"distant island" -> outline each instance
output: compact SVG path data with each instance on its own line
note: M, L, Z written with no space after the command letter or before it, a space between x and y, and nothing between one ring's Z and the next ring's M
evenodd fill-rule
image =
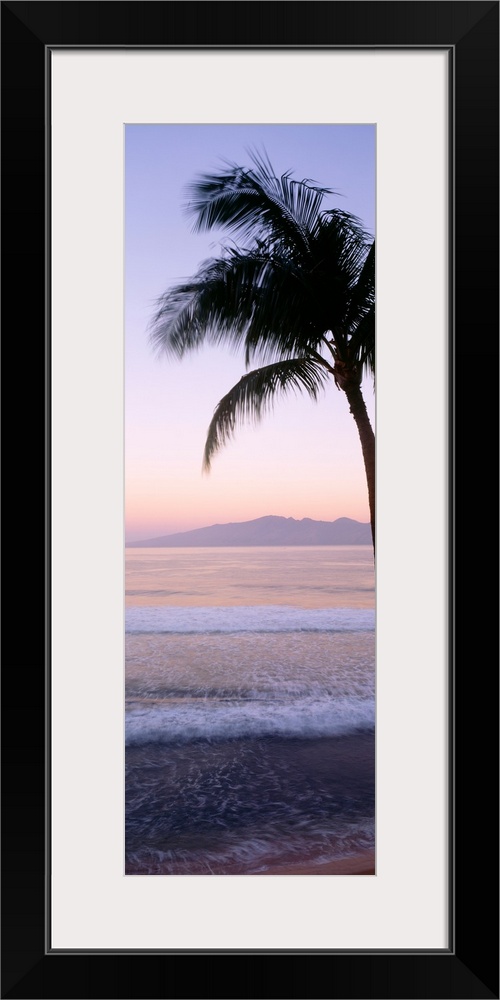
M179 547L299 546L332 545L372 545L370 524L343 517L332 521L317 521L306 517L300 520L271 515L244 522L213 525L188 531L137 541L126 543L127 547Z

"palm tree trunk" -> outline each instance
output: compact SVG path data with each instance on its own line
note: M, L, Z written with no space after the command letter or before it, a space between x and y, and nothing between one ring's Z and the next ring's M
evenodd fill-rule
M375 553L375 436L372 428L359 384L354 384L349 379L349 383L341 386L347 397L352 415L356 423L361 443L364 461L368 490L370 517L374 555Z

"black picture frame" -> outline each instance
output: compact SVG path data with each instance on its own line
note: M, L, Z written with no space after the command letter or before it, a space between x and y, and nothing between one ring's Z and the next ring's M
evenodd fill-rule
M4 470L3 511L4 614L2 680L2 833L2 998L286 997L337 998L498 998L498 591L496 587L498 560L498 2L241 2L169 3L2 3L2 103L3 251L2 338L4 401L2 446ZM447 47L454 53L453 228L450 238L455 275L453 293L452 448L450 534L453 563L450 567L453 702L451 706L453 775L450 903L453 945L444 952L223 952L48 952L46 891L47 727L45 661L50 645L47 599L46 531L51 500L46 483L50 393L44 337L48 317L46 215L46 48L52 46L167 46L288 46Z

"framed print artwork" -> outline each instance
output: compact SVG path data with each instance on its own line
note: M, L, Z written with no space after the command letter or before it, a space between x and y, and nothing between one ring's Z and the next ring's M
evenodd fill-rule
M490 536L497 507L491 467L497 423L498 289L498 3L245 3L2 4L4 228L4 345L8 408L7 587L8 610L31 609L23 628L7 625L4 661L4 946L2 996L192 996L201 970L207 996L269 996L266 958L282 955L279 974L286 995L327 996L345 997L498 997L498 919L498 892L498 715ZM45 456L34 484L32 434Z

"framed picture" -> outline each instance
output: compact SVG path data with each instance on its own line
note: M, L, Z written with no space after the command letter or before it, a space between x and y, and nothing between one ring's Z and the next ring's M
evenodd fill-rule
M6 461L14 488L3 509L9 529L7 654L4 658L4 915L3 996L200 996L199 972L207 979L206 996L270 996L266 957L280 955L280 989L286 995L356 997L498 997L498 922L485 914L498 911L497 675L493 629L498 607L490 580L491 546L469 515L474 506L484 521L497 510L489 453L472 468L469 443L495 438L497 393L489 385L498 357L498 13L498 3L399 3L2 4L3 92L4 258L4 370L20 373L9 413ZM375 877L344 878L127 877L123 865L123 537L124 126L369 124L376 131L377 339L377 861ZM32 443L25 445L23 410L29 415L45 474L33 488ZM32 603L33 564L47 600ZM27 542L36 512L37 562ZM224 957L239 958L236 983ZM478 879L476 842L485 860ZM112 986L101 981L104 962ZM31 606L41 607L34 628ZM19 337L5 335L15 322Z
M131 124L125 126L125 676L125 873L129 876L375 874L374 830L375 752L375 571L369 500L375 494L374 379L374 305L375 125L243 124ZM238 194L247 222L228 223L220 256L213 257L214 232L191 233L183 212L187 185L200 164L212 164L221 209ZM335 348L325 332L300 349L297 343L313 312L332 313L332 268L348 293L336 294L336 315L346 318L362 303L352 323L352 351L359 353L353 384L346 382L357 424L333 376L333 352L346 350L342 339ZM224 275L221 323L203 323L205 345L193 344L191 310L221 292L220 268ZM155 323L156 351L144 326L143 312L168 282ZM187 340L178 359L171 350L188 314ZM308 177L328 178L333 171L343 198ZM335 425L331 459L325 464L325 428ZM196 274L194 292L175 283L174 275ZM303 294L305 270L315 278L316 294ZM284 349L272 338L268 321L289 340ZM199 467L210 419L213 423L201 473ZM243 321L249 362L239 347ZM249 325L245 310L251 300L254 313ZM304 259L304 231L311 256ZM262 211L273 215L262 227Z

